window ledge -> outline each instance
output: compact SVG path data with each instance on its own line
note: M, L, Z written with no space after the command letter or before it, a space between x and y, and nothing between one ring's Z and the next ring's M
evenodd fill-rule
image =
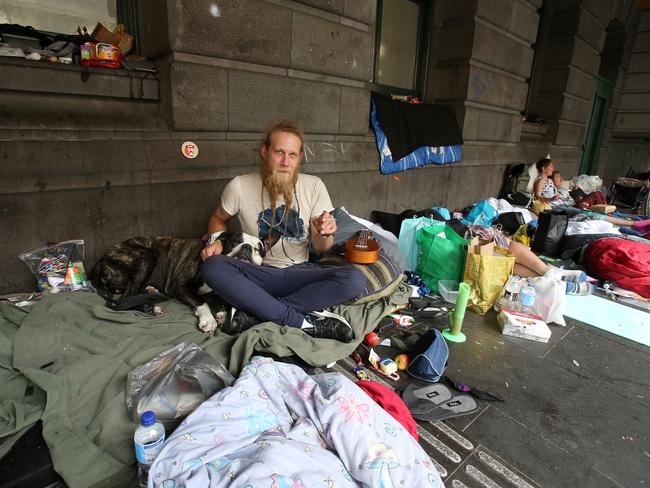
M522 121L522 132L539 135L543 136L546 135L548 127L545 123L541 122L536 122Z
M0 57L0 68L2 72L0 79L0 90L86 96L141 100L160 100L159 81L156 74L130 71L123 68L117 69L99 68L28 60L20 58ZM86 81L82 81L82 75L87 72L89 76Z

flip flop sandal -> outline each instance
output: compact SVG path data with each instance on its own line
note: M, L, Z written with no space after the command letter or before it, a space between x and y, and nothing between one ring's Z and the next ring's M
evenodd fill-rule
M418 387L415 383L410 383L402 393L402 398L414 417L416 413L424 413L428 412L447 401L451 400L453 395L450 389L443 384L437 383L430 384L423 387Z
M411 412L414 418L427 421L436 421L466 415L474 412L478 410L478 406L475 400L470 395L457 395L424 413L417 413Z

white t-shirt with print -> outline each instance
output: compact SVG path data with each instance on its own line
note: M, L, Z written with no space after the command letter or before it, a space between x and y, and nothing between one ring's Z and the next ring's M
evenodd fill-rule
M321 179L315 176L303 174L299 174L292 208L288 212L288 218L284 217L285 203L282 196L278 197L275 219L273 217L267 191L262 192L262 181L258 172L236 177L227 184L221 196L221 205L224 211L232 216L238 216L243 232L259 237L262 241L269 240L271 247L262 264L281 268L308 261L310 222L312 218L321 215L323 211L332 211L333 207L327 190Z

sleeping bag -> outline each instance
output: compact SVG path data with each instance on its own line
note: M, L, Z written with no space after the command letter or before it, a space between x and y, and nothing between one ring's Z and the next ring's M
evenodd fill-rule
M595 241L588 246L584 256L584 260L588 274L601 279L612 281L616 284L628 290L636 292L646 298L650 298L650 244L630 240L608 238Z

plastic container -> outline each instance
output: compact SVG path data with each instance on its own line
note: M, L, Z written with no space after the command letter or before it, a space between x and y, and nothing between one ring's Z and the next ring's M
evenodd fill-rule
M147 488L149 468L162 448L165 440L165 430L163 424L157 421L154 411L147 411L142 414L140 424L134 434L134 441L136 456L138 463L138 477L140 488Z
M438 290L442 297L448 302L455 304L458 298L459 284L457 281L451 280L438 280Z

